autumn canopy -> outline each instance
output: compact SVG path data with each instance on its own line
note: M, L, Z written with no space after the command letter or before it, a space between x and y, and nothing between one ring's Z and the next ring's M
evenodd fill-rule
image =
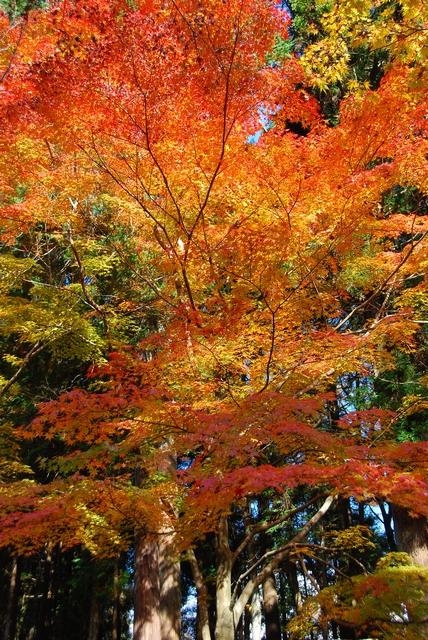
M0 347L0 538L3 639L72 640L126 637L129 611L134 610L134 640L177 640L180 636L180 574L184 602L196 593L193 615L183 618L181 637L208 640L307 638L428 638L428 377L427 372L428 250L428 11L423 1L338 0L326 3L300 0L281 5L270 0L87 0L17 3L2 0L0 16ZM85 587L88 602L78 600Z

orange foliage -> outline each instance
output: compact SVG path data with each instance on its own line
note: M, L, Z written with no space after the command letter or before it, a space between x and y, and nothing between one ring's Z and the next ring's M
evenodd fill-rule
M343 101L338 127L330 128L322 121L314 98L300 88L304 73L294 57L277 66L265 64L276 34L286 35L287 17L273 2L157 1L135 2L85 0L30 14L28 28L13 65L1 88L2 140L5 195L24 182L28 191L22 202L4 200L0 213L8 240L42 219L59 228L66 223L79 230L82 204L95 195L107 198L117 223L133 229L141 272L155 295L159 324L133 352L118 344L108 363L90 373L91 380L101 380L96 391L75 390L41 407L39 417L21 432L24 437L59 438L71 451L48 462L49 468L71 476L89 505L96 488L101 487L93 510L105 497L112 476L128 482L127 489L115 497L129 516L130 474L135 465L144 466L155 485L143 496L149 506L157 501L160 521L165 503L180 498L182 521L178 525L182 546L215 527L219 515L244 496L270 488L327 485L335 492L365 500L377 496L426 514L427 475L424 464L425 444L396 446L389 428L393 416L385 412L350 415L334 432L325 428L325 408L337 379L354 372L362 375L391 366L393 348L413 349L417 327L407 286L411 277L425 273L427 217L419 213L383 215L382 195L400 184L427 192L426 89L406 87L406 66L393 67L377 91ZM285 122L304 122L311 130L307 137L298 137L285 128ZM275 125L254 144L249 139L268 117ZM66 529L75 517L74 489L64 484L74 514L64 521ZM56 527L57 517L43 510L43 527ZM168 456L179 457L182 469L173 473L166 462ZM386 304L389 299L398 301L406 290L405 310ZM405 233L407 240L401 252L393 242ZM30 517L20 515L13 522L27 528ZM38 514L39 493L36 498L25 507ZM45 504L55 506L55 485ZM171 475L178 488L171 499ZM121 518L111 515L113 529Z

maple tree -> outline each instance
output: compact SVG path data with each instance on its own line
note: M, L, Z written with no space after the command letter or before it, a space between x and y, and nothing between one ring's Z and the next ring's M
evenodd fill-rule
M216 638L233 639L260 587L275 592L275 573L288 565L298 613L289 631L304 636L306 610L325 632L329 620L345 629L397 634L390 612L405 608L402 637L412 637L412 624L425 624L424 590L385 603L386 615L376 618L371 593L404 574L400 568L376 570L369 579L359 576L320 585L307 568L310 561L333 568L352 550L362 548L361 530L348 523L330 546L319 533L322 521L351 498L361 504L377 500L427 522L426 442L396 442L397 414L373 403L360 407L345 389L350 379L366 381L369 390L396 366L395 353L412 354L420 343L426 308L425 264L427 221L423 204L427 181L425 56L420 34L427 20L423 6L402 2L402 18L382 5L358 7L344 1L319 18L327 35L307 45L302 58L278 54L278 42L288 40L289 14L271 2L107 2L55 3L45 10L31 11L3 32L1 97L2 131L2 338L5 345L3 391L6 403L41 356L49 367L71 365L77 375L40 400L37 417L3 422L6 434L19 422L21 443L44 442L37 466L45 473L37 482L28 477L11 434L4 456L6 473L15 466L15 478L2 484L2 544L22 556L43 547L69 549L79 544L99 556L113 556L127 548L136 531L136 637L178 637L177 611L166 611L164 590L177 588L177 553L185 553L198 591L202 638L212 637L201 546L210 534L216 536ZM364 45L368 52L387 48L389 60L375 86L349 80L349 48ZM335 128L324 120L314 93L346 78L349 94L340 104ZM320 592L300 613L296 562ZM151 611L139 612L140 592L151 593ZM407 190L415 194L408 207L399 207L400 194ZM290 496L277 510L275 499ZM353 616L353 597L362 604ZM410 570L423 582L426 573ZM232 518L239 532L231 536Z

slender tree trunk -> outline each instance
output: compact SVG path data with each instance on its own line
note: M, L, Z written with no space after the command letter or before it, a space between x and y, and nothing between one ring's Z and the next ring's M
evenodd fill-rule
M352 526L352 514L350 506L350 498L340 498L337 503L337 507L338 511L340 527L342 529L346 529ZM344 640L356 640L357 636L357 633L355 629L351 627L347 627L339 624L340 638ZM346 572L348 575L350 572L349 565ZM341 569L345 571L345 568Z
M37 629L36 636L37 640L49 640L50 636L49 611L49 607L51 599L51 592L50 587L51 583L52 563L52 548L49 544L46 551L46 556L43 569L41 591L40 605L38 615Z
M391 552L397 551L397 546L395 538L394 531L392 524L392 509L390 505L387 512L385 504L382 500L378 500L379 507L381 511L385 532L388 542L389 548Z
M266 633L266 640L281 640L281 625L278 601L277 587L274 573L272 573L262 582L263 603L263 607L265 619ZM261 552L262 556L272 548L272 536L268 533L261 534ZM263 496L260 500L260 505L262 512L269 512L269 501Z
M251 628L252 632L251 636L252 640L262 640L262 618L260 593L256 589L252 596L251 603Z
M197 593L198 608L197 615L197 636L198 640L212 640L209 621L209 615L207 599L208 595L208 590L203 580L203 579L194 550L192 549L188 551L188 556Z
M119 581L119 557L116 557L114 564L114 572L113 576L114 586L113 614L112 627L112 640L120 640L121 632L121 591Z
M217 608L216 633L216 640L234 640L234 624L233 613L231 603L232 591L231 586L232 556L229 545L228 526L227 516L221 516L217 536L217 578L216 582L217 590L216 602Z
M249 617L247 607L245 610L245 620L248 621L248 626L251 626L251 636L252 640L261 640L262 636L262 620L261 601L259 588L257 588L251 596ZM250 502L247 501L247 507L243 518L246 535L250 534L252 521L251 506ZM254 538L252 538L247 545L247 552L248 562L252 563L256 556L256 551ZM246 638L250 637L249 629L245 629ZM251 577L252 577L257 573L254 571Z
M15 640L17 625L17 619L19 598L21 570L21 562L19 557L13 555L8 599L7 608L3 632L2 636L2 640Z

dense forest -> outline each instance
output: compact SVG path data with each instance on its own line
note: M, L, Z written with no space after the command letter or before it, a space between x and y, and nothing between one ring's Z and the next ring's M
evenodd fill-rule
M414 640L428 638L428 6L421 0L165 0L0 0L0 640L315 640L344 639Z

